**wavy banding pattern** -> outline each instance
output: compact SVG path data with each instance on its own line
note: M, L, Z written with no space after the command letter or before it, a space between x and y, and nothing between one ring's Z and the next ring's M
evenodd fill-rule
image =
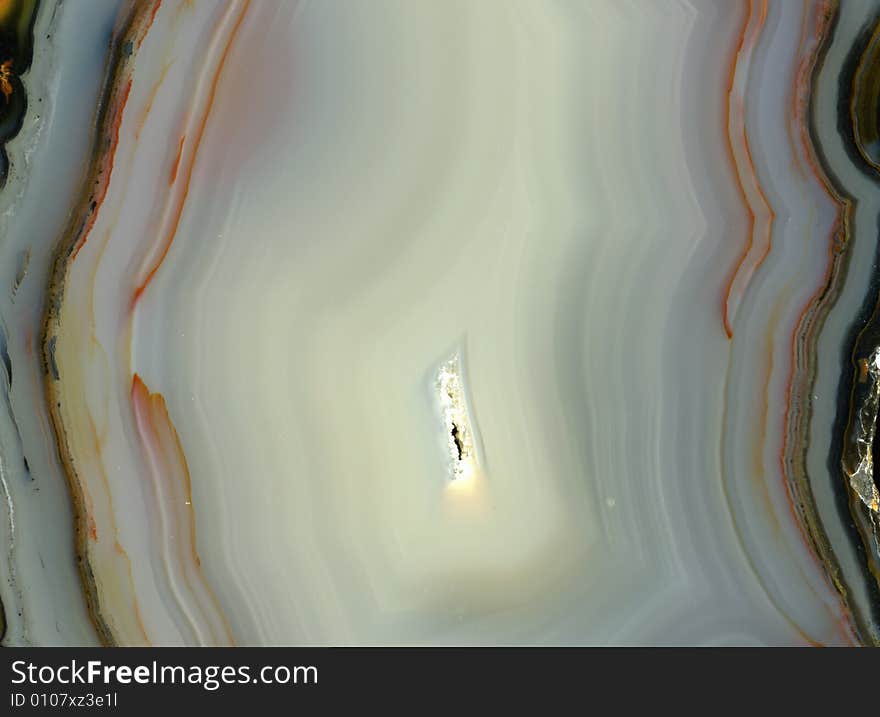
M0 195L0 266L8 291L0 297L0 460L5 643L155 645L298 644L876 644L880 639L880 484L876 473L880 367L878 3L558 0L284 2L169 0L101 5L84 1L81 19L69 4L33 9L33 75L15 76L0 57L0 103L28 91L19 134L7 146L15 171ZM78 103L65 91L80 71L90 78ZM40 515L52 516L58 527L31 541Z

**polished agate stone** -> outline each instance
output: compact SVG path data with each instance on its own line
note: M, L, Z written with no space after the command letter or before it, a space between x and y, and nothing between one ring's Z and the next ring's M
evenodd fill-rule
M3 645L871 645L880 642L880 478L874 474L880 415L880 3L634 0L160 0L0 1L0 133L3 185L0 191L0 446Z

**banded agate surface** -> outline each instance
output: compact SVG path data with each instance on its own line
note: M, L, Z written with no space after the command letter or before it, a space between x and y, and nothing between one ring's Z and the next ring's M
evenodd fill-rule
M880 3L863 1L375 0L152 0L140 2L3 0L0 4L0 133L3 185L0 195L0 442L3 644L285 644L876 644L880 638L880 482L873 472L880 397L880 220Z

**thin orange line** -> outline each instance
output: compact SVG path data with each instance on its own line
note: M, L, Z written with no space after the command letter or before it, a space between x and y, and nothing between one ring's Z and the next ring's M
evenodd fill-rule
M769 215L764 235L766 247L754 263L749 274L749 278L765 260L771 249L771 229L775 215L760 186L755 168L745 125L745 112L741 99L735 95L734 89L737 66L743 53L747 51L746 38L749 37L748 45L754 45L766 21L767 9L766 0L762 1L757 19L754 33L747 33L752 24L754 3L750 0L748 17L744 26L738 51L730 73L728 88L728 113L726 126L729 152L732 157L737 178L737 186L741 197L749 215L749 229L745 248L725 287L723 306L723 323L728 338L732 338L733 334L729 308L732 289L754 247L754 233L757 220L754 209L749 200L743 184L733 145L732 131L730 119L731 113L742 114L743 124L741 140L746 162L754 180L754 189L763 207Z
M92 201L89 218L85 224L83 231L72 253L72 260L75 260L80 250L84 246L97 218L98 211L103 202L109 187L109 182L113 172L115 155L118 146L120 129L126 104L128 100L132 85L132 81L130 78L122 92L122 97L113 119L111 140L106 159L106 170L99 181L97 193Z
M143 29L137 44L137 48L139 49L153 23L162 3L162 0L155 0L155 3L152 9L148 20L144 29Z
M235 23L221 57L211 85L207 106L195 137L192 156L185 169L186 175L182 190L182 197L174 216L173 225L158 260L148 273L144 280L135 291L132 301L133 309L161 265L168 253L174 241L188 194L190 183L195 162L219 82L228 55L236 35L249 7L249 2L247 2Z
M789 452L790 435L789 428L791 420L795 373L798 360L798 337L808 344L814 331L812 324L807 324L808 315L821 301L832 280L836 237L841 230L845 204L830 188L814 155L807 128L806 111L807 106L806 95L810 90L811 76L820 39L825 33L830 20L830 2L820 2L814 11L813 39L818 41L806 50L809 19L809 3L805 1L805 16L797 55L806 53L800 63L795 78L791 101L792 113L788 127L790 140L794 156L798 159L804 161L822 190L839 208L828 236L828 259L820 286L804 304L794 323L789 339L789 349L791 361L785 388L785 406L782 419L783 430L782 443L779 454L779 467L791 512L805 542L809 545L809 538L796 513L795 500L790 481L787 477L786 458ZM844 609L843 616L837 619L841 633L850 644L854 644L852 636L856 632L850 616ZM816 562L821 565L821 559L810 549Z
M740 197L750 216L750 224L748 234L748 242L750 246L754 221L754 217L748 204L747 198L739 176L736 163L736 158L731 137L730 118L730 104L734 89L737 64L745 46L746 34L751 21L752 2L749 0L749 8L740 33L740 40L729 69L727 93L728 100L727 109L727 117L725 125L725 133L727 140L727 147L736 177L736 184ZM728 302L731 289L736 275L736 270L731 275L726 285L722 302L723 323L728 338L732 338L733 334L728 315Z
M180 163L185 139L185 135L181 135L179 142L179 145L176 157L172 169L169 180L169 185L173 185L177 177L179 167Z

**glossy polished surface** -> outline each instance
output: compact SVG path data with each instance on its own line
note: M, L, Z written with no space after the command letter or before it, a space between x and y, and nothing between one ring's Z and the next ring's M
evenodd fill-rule
M0 411L0 470L3 492L5 644L648 644L874 644L879 640L880 494L873 467L880 394L877 244L880 165L880 7L875 3L568 0L367 0L316 2L153 0L133 3L0 2L0 25L21 28L30 69L8 75L21 117L17 131L0 137L10 164L0 198L4 411Z

